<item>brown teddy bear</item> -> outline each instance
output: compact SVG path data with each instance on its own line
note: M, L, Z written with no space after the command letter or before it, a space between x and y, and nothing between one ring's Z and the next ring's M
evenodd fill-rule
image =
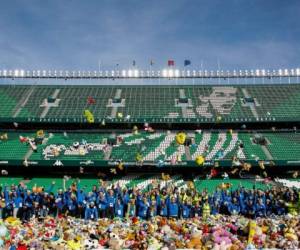
M203 244L201 240L202 236L202 231L198 230L194 230L194 231L191 235L190 241L186 244L186 247L190 249L202 249Z

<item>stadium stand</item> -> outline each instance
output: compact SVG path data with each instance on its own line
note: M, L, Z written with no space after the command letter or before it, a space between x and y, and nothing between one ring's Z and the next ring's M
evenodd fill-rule
M206 122L267 121L294 121L300 118L300 86L296 84L284 85L240 85L224 86L194 85L160 86L156 85L148 86L62 86L35 85L31 86L17 85L6 85L0 87L1 120L5 120L12 117L16 120L52 118L64 122L68 119L84 119L83 113L86 109L90 110L98 123L103 119L119 119L119 121L130 120L143 122L148 121L164 122L168 119L190 119L189 121ZM92 98L92 102L88 102L88 98Z
M52 165L54 161L58 160L66 164L85 165L94 165L94 161L101 161L101 165L105 165L109 162L118 161L135 164L138 161L146 163L156 164L160 162L163 164L172 162L173 165L189 162L193 165L197 156L203 156L207 162L220 161L231 161L234 155L240 159L249 160L257 163L260 160L268 160L289 161L300 160L300 139L298 133L280 133L272 132L262 134L267 141L267 145L255 144L253 140L255 133L224 131L213 131L205 130L200 133L197 131L189 131L185 134L194 141L189 146L181 145L176 142L176 131L158 131L151 133L144 131L128 133L74 132L65 133L61 132L45 133L43 137L38 141L38 136L33 132L3 132L2 136L7 134L7 138L0 141L0 161L36 161L48 165ZM37 146L36 151L30 142ZM138 155L142 156L140 160L137 159Z

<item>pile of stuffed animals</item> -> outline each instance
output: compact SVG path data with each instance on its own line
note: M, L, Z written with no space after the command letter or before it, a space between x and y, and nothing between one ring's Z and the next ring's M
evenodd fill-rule
M3 221L0 221L0 249L48 249L59 250L68 249L72 250L107 249L147 249L152 250L165 249L203 249L228 250L273 248L282 249L299 249L300 225L300 217L294 217L290 216L269 218L250 220L240 216L231 216L218 215L207 217L205 220L201 218L185 219L175 220L157 216L149 221L141 220L136 217L124 220L118 219L101 219L95 222L89 221L89 222L71 217L61 217L57 219L51 217L47 217L43 219L33 218L27 223L23 224L17 219L10 217Z

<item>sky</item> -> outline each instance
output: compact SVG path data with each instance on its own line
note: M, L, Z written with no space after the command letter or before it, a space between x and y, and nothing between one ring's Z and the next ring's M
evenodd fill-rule
M243 69L266 69L295 68L300 67L300 0L141 0L5 0L1 2L0 13L0 69L51 70L99 70L122 69L132 69L132 61L136 60L136 67L140 69L149 69L150 59L154 62L153 69L161 69L166 67L167 60L171 59L175 61L176 68L183 69L183 60L187 59L192 61L190 69L224 70Z

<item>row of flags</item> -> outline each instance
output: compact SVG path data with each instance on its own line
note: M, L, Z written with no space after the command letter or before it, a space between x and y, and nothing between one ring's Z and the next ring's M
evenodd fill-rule
M170 66L175 66L175 61L173 60L168 60L167 62L167 66L172 67ZM188 59L184 60L183 65L186 66L191 65L191 60L186 60ZM150 64L151 66L154 65L154 61L152 60L150 60ZM132 65L135 66L136 66L136 62L137 61L133 60Z

